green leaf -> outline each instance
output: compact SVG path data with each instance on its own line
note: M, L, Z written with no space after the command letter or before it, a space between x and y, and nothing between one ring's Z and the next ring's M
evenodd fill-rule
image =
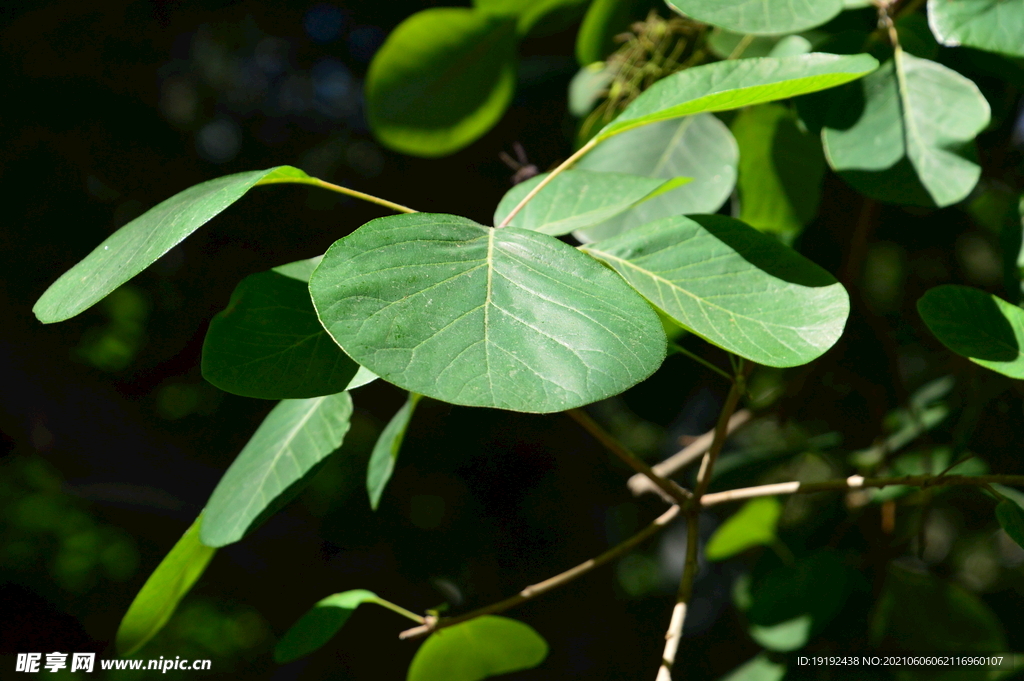
M211 319L202 350L202 372L205 379L218 388L237 395L268 399L295 399L334 394L345 390L359 368L333 341L319 322L308 291L308 277L321 259L317 257L246 277L233 291L228 307Z
M762 652L724 677L719 681L780 681L786 675L786 665L772 661Z
M715 215L666 218L609 239L581 247L583 251L606 262L644 296L681 325L722 348L763 365L783 367L807 363L828 350L841 336L849 310L849 298L844 288L830 274L776 240L732 218Z
M544 35L568 26L579 18L585 10L588 0L473 0L474 7L481 12L497 16L515 19L517 23L517 33L521 36L540 33Z
M755 546L768 545L776 541L776 528L781 511L781 505L775 497L763 497L750 500L716 530L709 540L705 548L705 557L712 561L724 560Z
M798 32L824 24L840 13L844 8L842 0L666 0L668 6L685 16L735 32L754 34L774 34Z
M559 236L597 224L628 209L646 198L664 193L688 182L689 178L679 177L667 180L612 172L595 172L581 169L564 171L558 175L515 216L509 226ZM545 173L516 185L505 194L494 213L494 225L500 224L528 193L549 174Z
M535 630L521 622L500 616L486 615L436 631L419 648L408 670L407 681L475 681L537 666L547 657L548 644Z
M301 400L283 400L267 416L221 479L209 500L202 521L201 538L205 545L220 547L240 540L248 530L287 503L312 476L320 463L340 446L349 428L352 409L351 397L344 393Z
M817 213L825 164L820 141L799 128L795 117L789 109L777 104L765 104L741 110L731 126L740 149L739 179L740 220L762 231L776 234L790 242Z
M986 292L965 286L944 285L928 290L917 303L918 312L931 332L950 350L984 367L1013 378L1024 380L1024 310Z
M215 553L215 549L200 543L199 529L202 518L202 513L164 558L147 580L133 601L121 622L116 635L116 648L122 656L132 655L160 631L170 618L179 603L202 574Z
M576 167L590 171L619 172L654 178L693 177L692 182L647 200L596 226L574 234L580 241L589 242L609 237L658 219L675 215L701 213L713 213L719 209L732 192L735 183L738 158L737 144L727 126L712 114L700 114L678 120L664 121L633 129L604 141L582 158Z
M323 599L317 603L294 624L280 639L274 649L274 660L280 664L289 662L314 652L323 646L338 632L358 606L367 602L376 603L379 599L376 594L366 590L358 589L334 594Z
M586 66L594 62L600 61L616 50L619 45L614 38L628 29L632 21L640 17L645 4L642 0L593 0L588 8L577 34L575 49L577 60L580 66Z
M1016 56L1024 56L1024 0L929 0L928 7L929 24L937 40L946 46L955 47L961 45Z
M683 70L657 82L638 97L616 118L599 132L596 139L601 140L637 127L656 122L704 112L723 111L796 96L830 88L855 80L876 69L879 63L867 53L849 56L818 53L812 53L793 57L748 59L717 62Z
M371 508L376 511L385 487L391 476L407 429L418 402L422 396L411 392L406 402L392 418L381 433L376 442L369 461L367 473L367 487Z
M741 58L753 58L771 56L771 52L781 39L779 35L765 36L747 35L717 28L708 35L707 46L714 55L722 59L728 59L731 55L734 59Z
M781 652L789 652L802 648L810 638L811 628L814 618L805 614L784 622L768 626L752 625L749 630L750 635L757 643L770 650Z
M516 21L465 8L432 8L414 14L396 28L376 54L368 70L365 89L368 123L379 141L396 151L424 157L444 156L467 146L485 133L501 118L514 93L516 77Z
M990 115L988 103L973 82L945 66L898 50L893 59L859 83L835 98L827 114L822 136L826 155L832 168L838 171L882 171L894 168L905 158L913 169L931 200L940 207L953 204L966 197L978 181L981 168L970 159L974 137L988 125ZM890 181L882 184L883 193L871 193L884 200L897 200L908 191L905 181L896 186ZM869 190L872 186L854 183Z
M309 178L300 170L286 165L265 170L244 172L215 179L189 188L164 201L116 231L81 261L65 273L44 292L32 309L36 316L43 323L59 322L75 316L93 305L138 274L212 218L239 199L254 186L291 177Z
M568 94L568 106L570 113L577 117L585 117L603 96L614 77L614 71L603 62L595 62L581 68L570 82Z
M1002 529L1020 546L1024 548L1024 512L1019 505L1007 499L1003 499L996 507L996 516Z
M540 413L560 411L613 396L648 377L664 361L666 339L657 314L613 272L553 237L515 228L491 229L457 216L419 213L373 220L333 244L310 280L310 289L319 317L330 334L357 362L399 387L450 403Z
M869 639L872 645L894 653L922 653L940 651L951 653L977 653L1006 650L1006 642L999 619L981 599L956 584L948 583L928 574L921 574L891 565L869 626Z

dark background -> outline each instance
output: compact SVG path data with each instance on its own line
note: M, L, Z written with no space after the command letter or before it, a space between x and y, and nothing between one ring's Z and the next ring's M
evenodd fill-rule
M283 164L422 210L459 213L487 224L513 173L497 157L518 141L542 170L570 154L575 122L564 109L575 29L523 44L517 99L496 129L464 151L442 160L413 159L379 148L362 121L360 86L373 51L397 23L429 2L241 2L64 0L48 3L5 3L0 10L0 160L3 203L0 333L0 646L6 679L16 652L93 651L110 658L117 624L146 577L197 515L216 482L273 404L220 393L202 381L198 363L206 325L245 275L321 252L382 210L304 186L259 187L106 301L68 322L44 327L31 314L32 304L51 282L118 227L187 186L228 173ZM463 609L490 603L594 555L641 527L664 507L654 498L633 501L623 486L627 473L563 415L529 416L422 402L379 512L370 512L364 489L365 463L377 433L404 400L402 391L378 381L353 393L357 412L345 445L295 502L244 541L221 550L167 628L141 655L213 658L212 677L266 679L401 679L416 646L396 639L408 623L381 609L360 608L337 639L309 659L278 668L269 657L274 642L312 603L333 592L364 587L417 612L447 601ZM998 238L957 209L935 212L869 206L835 177L827 178L822 213L798 246L845 280L855 300L845 340L812 368L790 371L781 413L812 432L839 431L846 449L868 446L881 431L883 416L924 381L953 370L983 385L988 407L973 442L999 472L1016 472L1024 421L1020 387L974 371L938 347L912 312L913 301L933 284L957 280L1000 291ZM533 625L552 645L548 661L517 679L644 679L656 671L683 547L672 529L640 554L509 613ZM675 451L679 436L707 430L726 386L677 355L648 383L594 409L625 440L648 457ZM680 656L690 678L716 678L758 650L727 605L736 563L705 570ZM978 589L1004 618L1016 649L1024 649L1017 572ZM1017 188L1019 152L982 149L987 175ZM992 529L991 509L970 497L957 527ZM879 533L877 510L858 518L855 545L870 548ZM1004 101L994 134L1011 135L1017 94ZM818 526L843 519L841 499L824 505ZM868 618L869 599L843 617L852 630ZM889 548L863 568L874 582ZM687 341L689 346L722 364L722 354ZM865 209L876 226L863 229Z

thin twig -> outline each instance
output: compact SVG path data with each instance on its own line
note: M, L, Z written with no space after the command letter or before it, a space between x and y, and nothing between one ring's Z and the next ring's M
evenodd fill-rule
M659 463L651 467L655 474L664 478L668 478L699 458L709 449L714 437L715 429L713 428L695 439L683 449ZM645 493L658 491L646 476L638 473L632 476L627 482L627 486L635 497ZM727 428L727 436L731 435L736 429L748 422L752 415L749 410L743 409L738 411L730 417Z
M530 201L549 183L562 172L567 169L580 158L592 149L599 141L595 138L590 140L541 180L513 209L502 221L497 227L500 228L506 227L520 210Z
M565 412L571 417L606 448L639 474L644 476L667 496L667 500L686 506L690 501L691 493L677 484L658 475L644 462L605 430L584 411L580 409L572 409Z
M502 612L565 584L627 553L662 529L676 518L680 511L680 506L674 505L656 519L642 531L598 556L546 580L527 587L516 595L504 600L459 616L433 620L428 619L424 625L411 628L400 633L399 638L404 640L423 637L439 629L454 625L480 616Z
M678 344L670 342L668 345L669 349L673 351L688 357L701 364L707 368L717 373L729 381L733 381L732 376L720 368Z
M416 213L417 211L397 203L355 190L335 184L313 177L287 177L261 180L256 185L282 184L286 183L297 184L306 184L316 186L382 206L400 213Z
M724 445L727 436L729 420L738 405L740 399L745 392L745 379L748 372L744 362L741 358L736 369L735 377L719 416L712 443L702 461L700 470L698 474L698 481L694 496L698 500L707 490L711 480L712 469Z

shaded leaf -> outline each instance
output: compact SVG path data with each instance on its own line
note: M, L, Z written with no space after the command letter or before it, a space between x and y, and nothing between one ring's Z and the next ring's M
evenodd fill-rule
M826 23L844 9L843 0L719 0L715 1L701 0L666 0L668 6L685 16L735 32L754 34L771 34L790 33L805 30Z
M955 47L961 45L1016 56L1024 56L1024 0L929 0L927 7L930 27L937 40L946 46Z
M367 602L375 602L379 600L376 594L366 590L359 589L334 594L323 599L317 603L294 624L280 639L274 649L274 660L281 664L289 662L314 652L323 646L338 632L358 606Z
M286 165L270 169L245 172L218 178L189 188L164 201L122 227L106 239L81 261L65 273L44 292L33 308L36 317L44 323L59 322L75 316L93 305L146 268L208 221L235 202L256 185L294 178L309 178L300 170Z
M707 46L714 55L722 59L733 58L753 58L770 56L772 51L781 39L778 35L757 36L734 32L720 28L716 28L708 35Z
M216 550L200 543L199 532L202 515L193 523L152 573L136 596L121 622L116 635L116 646L119 653L125 657L137 651L163 628L182 599L202 574Z
M568 170L559 174L515 216L509 226L535 231L556 236L567 234L575 230L592 226L628 209L648 197L668 191L687 182L688 178L661 179L613 172L595 172L587 170ZM500 224L528 193L549 174L544 173L516 185L505 194L494 213L494 225Z
M788 108L777 104L765 104L741 110L731 126L740 150L738 189L740 202L740 219L759 230L776 234L790 242L817 213L825 164L820 141L799 128L795 117Z
M1019 545L1024 549L1024 512L1018 504L1008 499L1003 499L996 507L996 516L1003 530Z
M367 120L376 137L385 145L400 152L427 157L443 156L463 148L481 136L500 119L511 100L515 87L516 20L464 8L432 8L414 14L399 25L389 36L374 58L368 70L365 89Z
M917 303L918 312L931 332L949 349L984 367L1013 378L1024 380L1024 310L986 292L969 287L956 285L944 285L929 289Z
M810 615L802 615L787 621L768 626L752 625L749 630L750 635L757 643L770 650L781 652L790 652L803 647L809 639L813 620Z
M530 34L549 34L573 23L584 13L588 0L473 0L473 6L480 11L497 16L515 19L517 23L517 32L521 37Z
M705 548L705 558L714 561L726 559L755 546L768 545L776 541L776 528L781 511L781 503L774 497L761 497L748 501L716 530L709 540Z
M376 442L369 461L367 473L367 489L372 510L376 510L385 487L391 476L407 429L417 404L421 396L411 392L406 402L392 418L381 433Z
M577 73L570 82L568 94L568 106L570 113L577 117L583 117L587 115L604 95L607 88L614 78L614 72L603 62L595 62L580 68Z
M848 56L818 53L812 53L793 57L748 59L717 62L683 70L657 82L638 97L616 118L598 133L597 139L604 139L633 128L656 122L704 112L723 111L796 96L830 88L858 79L878 67L878 61L866 54Z
M615 41L615 37L627 30L634 19L640 18L645 3L639 0L593 0L588 8L577 34L575 49L576 57L580 66L585 66L603 59L617 49L618 45Z
M435 631L419 648L408 670L407 681L473 681L537 666L547 657L548 645L536 631L522 622L499 616L487 615Z
M989 105L973 82L945 66L897 50L893 59L859 83L835 98L827 114L822 136L826 155L832 168L838 171L882 171L896 168L898 163L906 158L932 202L941 207L961 201L973 189L980 175L980 168L971 158L974 137L989 123ZM891 176L874 185L854 179L853 184L881 200L920 202L913 194L912 183L903 178L897 186Z
M663 121L630 130L604 141L581 159L576 168L604 172L621 172L646 177L668 179L679 177L695 178L692 182L651 198L592 228L574 233L580 241L587 242L609 237L658 219L675 215L716 212L729 196L735 184L738 155L737 145L727 126L712 114L700 114L678 120Z
M786 665L772 661L762 652L724 677L719 681L780 681L786 675Z
M237 395L268 399L305 398L333 394L346 390L359 368L333 341L319 322L308 291L308 277L321 259L317 257L248 276L236 287L226 308L212 319L204 341L202 356L202 376L218 388Z
M320 463L340 446L349 428L352 409L351 397L344 393L301 400L283 400L268 415L221 479L208 501L202 523L201 536L204 544L220 547L240 540L248 530L289 501L309 479Z
M666 218L609 239L581 247L587 253L608 263L644 296L681 325L722 348L756 362L771 366L792 366L809 362L830 348L841 336L849 310L849 298L844 288L830 274L774 239L732 218L714 215Z
M665 335L655 312L633 290L606 268L553 237L515 228L491 229L457 216L420 213L373 220L332 245L311 279L310 288L319 317L333 338L357 361L386 380L405 389L451 403L541 413L565 410L617 394L648 377L665 358Z

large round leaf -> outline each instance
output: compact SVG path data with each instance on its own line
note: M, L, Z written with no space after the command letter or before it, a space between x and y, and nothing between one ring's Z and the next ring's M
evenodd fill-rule
M929 290L917 303L918 311L930 330L946 347L980 365L1016 379L1024 379L1024 310L984 291L965 286L943 285Z
M808 363L829 349L841 336L849 311L849 298L844 288L827 272L773 238L729 217L714 215L665 218L612 238L582 247L584 251L608 263L636 289L678 323L720 347L761 364L784 367Z
M929 24L936 39L944 45L953 47L961 45L1017 56L1024 56L1024 0L929 0L928 5Z
M945 66L897 50L894 59L835 98L827 116L822 138L830 165L837 171L884 171L893 169L906 158L933 202L940 207L955 203L966 197L976 184L980 175L980 167L970 159L970 150L975 136L988 125L990 113L988 103L973 82ZM879 184L875 197L885 200L900 200L901 194L892 195L892 181ZM905 181L895 188L911 202L916 202ZM859 188L870 190L873 185L853 179Z
M659 366L665 355L665 336L656 313L613 272L553 237L515 228L491 229L457 216L418 213L374 220L332 245L309 282L313 301L324 327L349 355L379 376L407 390L452 403L538 413L560 411L615 395L646 378Z
M317 257L246 277L233 292L228 306L211 320L202 350L202 372L205 379L222 390L243 396L268 399L294 399L334 394L346 390L359 367L333 341L319 322L308 291L308 277L321 258Z
M416 13L397 27L376 54L366 75L367 120L379 141L397 151L427 157L443 156L461 149L481 136L499 120L511 100L515 86L516 19L463 8L433 8Z
M735 184L738 155L737 144L727 126L712 114L699 114L677 120L662 121L627 131L602 142L577 164L576 168L594 171L626 173L653 178L693 177L692 182L651 198L600 224L574 234L582 241L594 241L612 236L654 220L675 215L701 213L715 213L729 197Z
M480 617L436 631L421 645L408 670L407 681L478 681L489 677L535 667L547 657L548 647L544 639L528 625L505 617L489 615Z
M844 10L843 0L666 0L669 6L682 14L706 23L737 32L755 34L774 34L798 32L824 24Z

